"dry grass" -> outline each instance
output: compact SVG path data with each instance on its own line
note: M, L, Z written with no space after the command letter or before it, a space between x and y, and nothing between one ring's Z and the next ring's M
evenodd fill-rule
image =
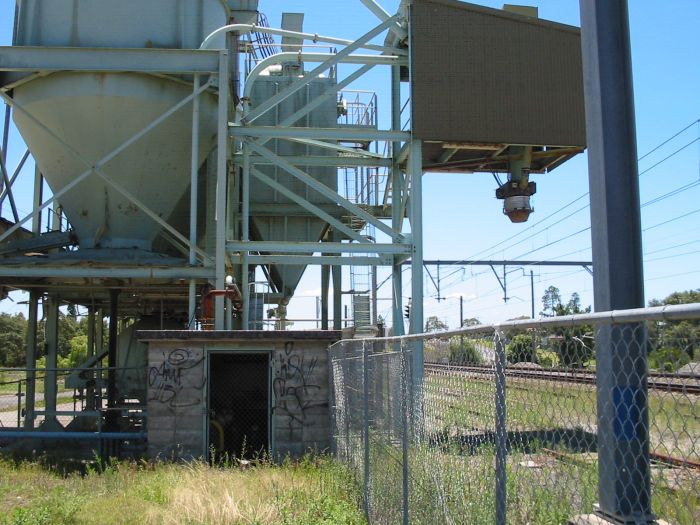
M83 475L73 474L63 476L51 469L32 463L0 462L0 525L97 524L212 525L323 524L342 523L351 525L364 523L354 483L345 468L324 457L276 465L265 463L248 469L212 467L204 463L193 463L188 465L116 463L99 472L92 470Z

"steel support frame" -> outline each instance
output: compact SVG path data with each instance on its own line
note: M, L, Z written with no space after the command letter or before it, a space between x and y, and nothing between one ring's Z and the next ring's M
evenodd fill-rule
M582 50L591 200L594 306L596 311L604 311L644 307L644 291L641 222L628 8L626 0L581 0ZM599 327L596 347L599 469L599 501L596 514L616 523L656 523L651 508L651 480L649 450L646 332L644 322Z
M399 68L407 63L406 52L391 48L383 49L385 56L375 57L350 54L357 49L367 47L367 42L390 28L403 37L408 33L397 23L400 17L387 15L374 1L367 4L382 22L357 40L343 42L347 46L335 55L310 54L308 58L322 63L273 97L252 108L248 107L249 97L258 72L270 64L293 60L303 60L305 56L281 54L263 61L247 78L243 98L243 117L229 128L231 137L241 142L241 149L235 156L241 169L241 239L227 242L226 251L233 264L240 264L243 277L242 287L244 291L242 329L248 329L248 309L247 276L250 265L287 264L322 265L323 282L329 281L332 273L334 285L334 317L338 317L340 294L341 265L391 266L400 279L402 262L417 253L422 259L422 241L419 236L405 237L402 232L410 188L408 180L399 170L400 184L395 185L397 196L394 202L404 203L396 211L402 216L393 218L390 226L370 213L343 198L337 191L325 186L297 167L310 165L305 158L287 158L277 155L265 146L272 139L282 139L351 154L356 158L342 158L340 162L333 156L311 160L317 166L364 165L395 167L395 159L368 152L359 152L339 145L338 140L390 141L398 144L411 142L411 134L400 130L400 109ZM396 103L391 102L395 113L390 130L338 128L312 128L290 127L329 98L379 64L390 66L396 78ZM322 219L352 243L331 242L322 243L295 243L250 241L250 187L252 178L264 183L295 203L308 213ZM250 124L305 86L325 70L344 62L360 63L364 65L275 126L257 126ZM339 209L338 215L291 191L256 168L258 164L271 165L283 170L324 196ZM361 218L389 237L391 245L372 242L339 221L341 210ZM240 24L218 30L207 38L203 47L207 46L217 34L230 31L247 31ZM394 327L401 322L401 306L394 316ZM419 307L417 329L422 328L422 312ZM420 210L416 210L410 225L419 224L417 220Z
M22 113L37 124L83 164L88 168L45 202L36 202L33 212L21 219L16 216L16 224L0 237L1 242L32 218L37 226L41 212L59 200L61 196L92 175L98 176L137 206L153 220L162 226L174 240L173 245L189 254L190 268L149 269L139 268L115 269L116 274L130 278L178 275L189 279L189 325L193 329L196 306L196 279L214 277L218 287L223 287L225 275L225 236L220 230L225 214L226 200L224 191L217 191L217 252L214 258L217 264L215 272L196 265L198 256L206 264L213 262L209 255L197 247L197 201L199 130L199 96L214 84L214 78L218 76L219 88L218 145L221 152L217 158L217 185L220 190L227 183L228 143L228 52L203 50L99 49L83 48L0 47L3 71L49 73L54 71L117 72L123 71L162 74L194 74L193 92L100 160L94 163L85 159L61 138L1 90L0 95L8 106ZM130 192L105 174L99 169L191 101L193 105L190 222L189 238L183 236ZM0 269L0 276L46 277L46 270L7 267ZM8 177L3 163L3 178L8 179L0 200L9 197L12 203L11 183L15 180L28 156L26 152L12 177ZM74 269L55 267L48 272L57 277L74 277ZM201 85L200 74L210 74L210 80ZM102 276L104 270L90 269L96 278ZM223 308L217 308L217 318L223 319ZM41 184L42 179L39 175L34 184ZM115 277L114 272L108 272L110 277ZM80 276L86 276L83 269Z

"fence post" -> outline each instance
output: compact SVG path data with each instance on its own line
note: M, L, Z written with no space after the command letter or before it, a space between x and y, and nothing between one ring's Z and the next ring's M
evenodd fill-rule
M332 346L328 348L327 361L328 359L327 368L329 391L329 433L330 443L329 441L330 452L333 457L337 457L337 439L336 424L337 420L336 413L336 403L335 380L333 366L333 353Z
M22 395L23 397L22 390L22 380L18 380L17 399L17 428L20 429L21 427L21 417Z
M495 339L495 440L496 451L495 474L496 518L496 525L506 525L507 509L507 477L506 468L507 446L506 411L506 376L505 372L506 362L505 347L503 343L503 332L497 328L494 335Z
M370 520L370 499L369 501L370 493L370 438L369 434L370 430L369 419L369 372L368 368L369 360L369 354L368 345L365 340L362 341L363 383L363 424L364 458L364 494L365 512L368 523Z
M404 344L400 344L400 351L401 363L400 386L401 414L402 424L402 432L401 436L402 446L402 521L403 525L407 525L410 523L409 502L409 418L408 410L411 405L409 403L409 361Z

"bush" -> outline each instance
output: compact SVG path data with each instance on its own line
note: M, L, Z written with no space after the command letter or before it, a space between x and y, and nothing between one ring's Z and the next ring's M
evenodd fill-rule
M461 364L483 364L484 360L482 353L477 348L473 341L466 338L457 336L450 339L449 344L449 359L450 363Z
M509 363L528 362L534 362L534 348L533 339L530 335L524 334L520 334L514 336L506 346L506 357Z
M677 348L661 348L649 353L648 358L649 367L664 372L675 372L682 367L688 364L691 360L689 355L683 349Z
M554 368L559 366L560 362L559 357L556 352L549 351L539 348L536 351L536 355L537 363L544 367L550 368Z

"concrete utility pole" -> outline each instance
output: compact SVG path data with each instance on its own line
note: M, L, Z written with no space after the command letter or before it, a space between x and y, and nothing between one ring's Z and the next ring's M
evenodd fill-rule
M596 312L644 307L642 249L634 104L627 0L580 0L588 153L594 275L594 302ZM615 523L654 523L651 506L647 396L647 370L644 325L600 326L596 340L598 407L599 498L596 515L581 523L602 518Z

